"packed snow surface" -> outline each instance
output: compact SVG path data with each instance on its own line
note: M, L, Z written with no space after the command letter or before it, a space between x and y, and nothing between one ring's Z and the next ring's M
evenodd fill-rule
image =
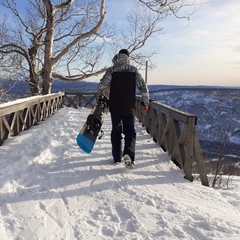
M91 154L84 153L76 144L76 137L91 109L83 108L76 109L68 108L63 108L44 121L15 137L6 140L0 148L0 205L1 209L0 222L0 240L7 240L106 240L110 239L133 240L176 240L180 239L193 240L234 240L240 240L240 186L239 179L232 179L231 188L217 190L203 186L198 182L190 182L184 179L183 173L170 160L169 156L161 150L157 144L153 142L142 126L136 121L137 136L136 155L136 167L132 170L127 170L124 165L115 166L112 159L110 138L111 124L109 114L106 118L103 127L105 134L101 140L97 140L94 150Z

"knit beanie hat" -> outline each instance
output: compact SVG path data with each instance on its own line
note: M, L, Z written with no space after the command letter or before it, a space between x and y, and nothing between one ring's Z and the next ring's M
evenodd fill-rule
M121 53L127 55L129 58L129 53L127 49L121 49L119 52L120 55Z

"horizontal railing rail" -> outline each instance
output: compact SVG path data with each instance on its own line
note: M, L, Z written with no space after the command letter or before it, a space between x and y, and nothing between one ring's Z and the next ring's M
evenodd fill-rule
M82 107L91 108L95 105L96 101L97 92L65 92L64 103L67 107L75 107L73 108Z

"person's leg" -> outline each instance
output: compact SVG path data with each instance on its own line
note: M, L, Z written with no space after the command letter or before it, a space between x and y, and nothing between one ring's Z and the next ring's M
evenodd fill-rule
M129 115L124 115L122 116L123 126L123 132L125 136L125 143L124 150L123 154L126 155L125 154L129 155L133 163L135 159L135 149L136 139L135 122L135 115L133 114L127 114Z
M115 163L118 162L120 162L122 157L122 124L121 115L117 115L111 114L112 128L111 134L112 152L113 158Z

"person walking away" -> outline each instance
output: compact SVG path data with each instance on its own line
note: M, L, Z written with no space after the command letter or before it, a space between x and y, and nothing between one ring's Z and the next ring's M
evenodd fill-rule
M149 100L149 91L142 77L135 66L129 64L129 53L127 49L122 49L113 57L113 66L108 69L98 84L97 93L100 95L107 91L109 92L109 111L111 115L112 129L111 134L112 154L115 165L121 163L122 155L127 167L131 168L134 166L135 156L136 133L135 128L135 109L136 87L138 88L142 97L142 111L147 113ZM124 147L122 150L122 133L124 136Z

